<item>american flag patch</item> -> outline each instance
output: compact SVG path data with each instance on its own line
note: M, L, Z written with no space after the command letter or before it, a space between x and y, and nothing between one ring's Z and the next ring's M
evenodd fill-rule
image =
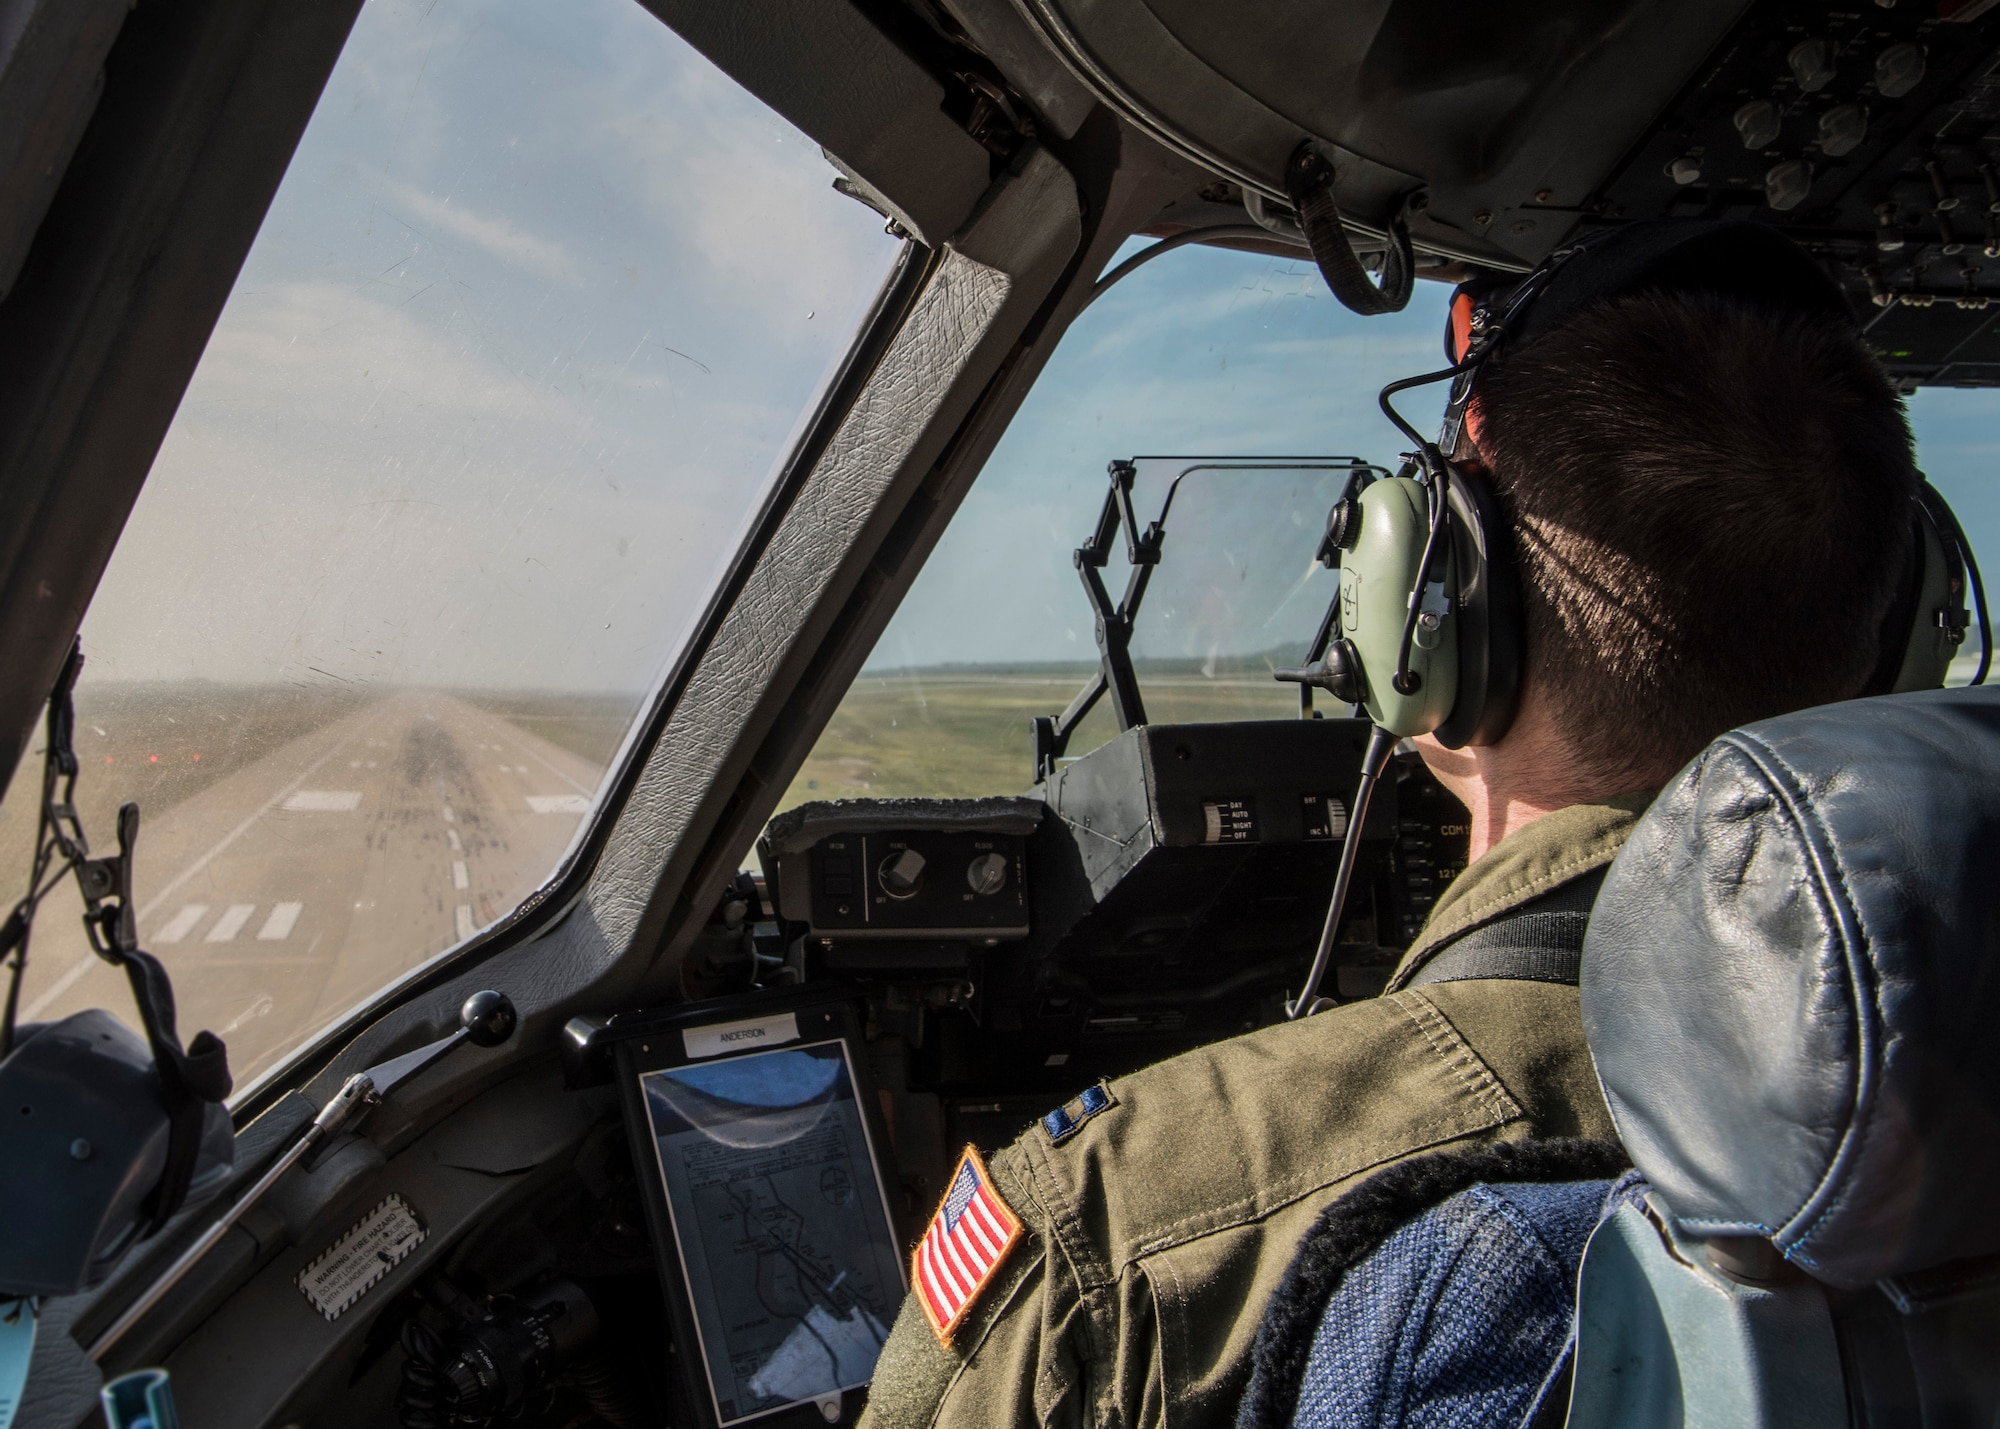
M976 1299L1024 1231L1021 1222L999 1194L975 1148L966 1147L945 1196L913 1255L911 1282L927 1320L942 1346L948 1345Z

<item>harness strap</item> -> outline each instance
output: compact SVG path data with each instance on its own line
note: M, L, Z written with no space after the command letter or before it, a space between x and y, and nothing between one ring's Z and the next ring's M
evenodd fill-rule
M1470 930L1432 954L1404 985L1408 987L1477 979L1524 980L1575 986L1579 981L1581 957L1590 910L1606 871L1601 867L1567 883L1518 910Z

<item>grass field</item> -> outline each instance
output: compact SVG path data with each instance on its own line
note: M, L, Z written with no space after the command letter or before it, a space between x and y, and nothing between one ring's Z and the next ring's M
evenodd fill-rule
M542 691L499 691L457 690L454 696L602 767L610 765L643 698L638 693L579 694Z
M1092 667L1017 671L935 670L863 675L852 687L779 807L819 799L916 796L957 797L1021 793L1033 782L1030 718L1058 715L1093 672ZM1297 689L1244 670L1213 677L1178 672L1142 674L1142 694L1150 721L1162 723L1297 717ZM1101 701L1071 738L1070 755L1083 754L1116 734L1108 699Z

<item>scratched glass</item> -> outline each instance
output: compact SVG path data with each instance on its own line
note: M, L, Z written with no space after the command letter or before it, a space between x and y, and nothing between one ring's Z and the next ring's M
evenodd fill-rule
M121 800L142 806L136 880L140 938L174 973L184 1033L211 1027L228 1041L240 1089L315 1031L509 912L552 875L579 836L648 690L681 645L802 421L895 258L878 216L838 194L819 150L629 0L374 0L364 7L182 404L82 630L88 665L77 697L81 811L96 842L110 845ZM95 1005L131 1016L128 990L86 950L73 893L65 889L39 917L21 1007L35 1021ZM25 879L39 777L25 765L0 812L0 864Z

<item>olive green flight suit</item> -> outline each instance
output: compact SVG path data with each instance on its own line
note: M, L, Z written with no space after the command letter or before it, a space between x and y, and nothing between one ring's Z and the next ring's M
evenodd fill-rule
M1615 1137L1585 1045L1575 987L1524 981L1461 981L1398 989L1439 944L1611 861L1651 795L1559 810L1518 831L1474 863L1440 899L1385 995L1198 1049L1109 1084L1115 1102L1056 1145L1039 1125L990 1160L991 1178L1028 1231L978 1297L950 1347L941 1347L913 1298L906 1301L878 1364L862 1429L980 1426L1232 1426L1264 1309L1306 1231L1329 1202L1385 1164L1442 1148L1533 1137Z

